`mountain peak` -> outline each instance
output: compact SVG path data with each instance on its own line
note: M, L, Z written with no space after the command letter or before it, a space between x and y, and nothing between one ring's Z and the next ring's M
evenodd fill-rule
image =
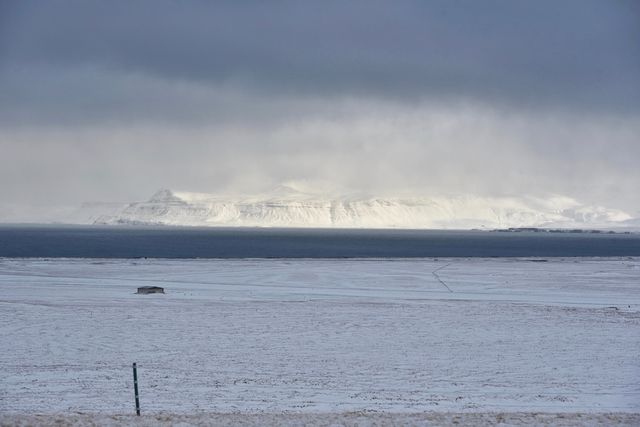
M174 192L168 189L159 189L149 200L149 202L183 202L183 200L177 196Z
M279 195L293 195L302 194L304 193L300 190L290 185L283 184L273 187L268 193L268 194Z

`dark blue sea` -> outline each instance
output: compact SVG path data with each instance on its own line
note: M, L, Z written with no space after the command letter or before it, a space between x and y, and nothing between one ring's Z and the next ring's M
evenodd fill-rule
M526 231L514 232L465 231L304 229L133 227L61 226L0 226L0 257L22 257L135 258L397 258L428 257L577 257L588 256L599 257L640 256L640 234L617 234L582 232L564 233Z

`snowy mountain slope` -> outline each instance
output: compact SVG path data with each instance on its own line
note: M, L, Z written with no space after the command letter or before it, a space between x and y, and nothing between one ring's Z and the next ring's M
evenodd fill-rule
M90 202L85 202L78 208L74 210L65 217L63 222L75 224L92 224L106 216L118 216L122 211L128 207L127 203Z
M93 224L142 224L206 226L297 227L392 228L467 229L472 228L542 227L610 227L631 220L630 216L622 211L595 206L585 206L568 197L535 198L456 196L389 198L358 196L333 197L296 191L291 188L282 186L266 194L237 197L160 190L147 201L132 203L117 211L94 217Z

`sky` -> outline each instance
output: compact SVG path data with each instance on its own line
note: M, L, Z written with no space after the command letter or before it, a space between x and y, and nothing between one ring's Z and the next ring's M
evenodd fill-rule
M499 195L563 195L640 215L640 2L632 0L340 1L73 1L0 1L0 218L43 215L87 201L144 201L160 188L201 192L239 194L260 192L284 183L338 193L355 192L385 196L451 194Z

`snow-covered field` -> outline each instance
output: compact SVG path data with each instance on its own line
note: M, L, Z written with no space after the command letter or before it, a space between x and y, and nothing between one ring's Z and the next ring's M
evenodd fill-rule
M552 259L547 260L503 259L320 260L151 260L0 259L0 411L9 422L16 422L15 414L95 413L107 416L133 412L131 362L138 362L142 413L294 413L303 414L372 411L407 414L431 411L442 413L532 412L593 413L621 412L635 421L640 410L640 259ZM135 295L136 286L163 285L166 295Z

